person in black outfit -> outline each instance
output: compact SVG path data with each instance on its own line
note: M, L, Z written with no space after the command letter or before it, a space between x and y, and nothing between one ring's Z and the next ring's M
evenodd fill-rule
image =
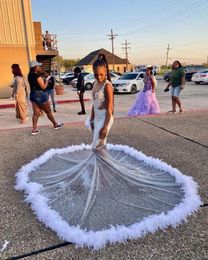
M39 132L37 128L38 119L42 113L40 112L43 111L47 114L48 119L53 123L54 129L60 129L65 124L58 124L55 120L52 114L49 101L48 100L48 93L46 92L46 88L48 84L48 81L46 80L45 84L40 74L42 64L36 61L31 61L30 64L30 71L28 75L28 81L30 85L30 101L32 102L33 114L32 121L33 125L33 129L32 130L31 135L35 135L39 134Z
M50 72L49 70L45 70L45 76L46 80L48 83L47 88L46 86L46 90L48 94L51 98L53 106L53 111L56 112L55 104L54 91L55 80L53 76L49 74L51 73Z
M77 81L77 93L79 97L80 102L82 111L77 113L79 114L77 115L82 115L87 113L85 112L84 97L85 88L84 83L84 79L81 73L81 69L78 67L77 66L74 70L74 76L78 78Z

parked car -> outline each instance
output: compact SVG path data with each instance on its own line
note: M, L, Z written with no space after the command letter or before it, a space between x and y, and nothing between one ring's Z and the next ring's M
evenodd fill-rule
M60 77L62 80L67 77L71 75L75 75L74 74L73 72L67 72L61 75L60 76Z
M85 74L87 75L83 76L84 78L84 82L88 81L87 80L91 81L91 79L93 83L95 79L94 78L94 74L92 73L88 73L90 74ZM76 88L77 80L77 78L74 78L71 82L72 87Z
M140 69L136 70L136 72L140 72L144 75L146 71L146 68L142 68L144 69ZM156 74L156 71L153 67L152 73L155 77Z
M85 87L86 90L91 90L93 86L93 84L95 80L94 74L92 73L89 74L84 77ZM112 81L117 79L121 76L116 74L117 73L110 72L110 76ZM76 87L77 79L73 79L71 83L73 87L77 88Z
M206 69L206 67L199 65L192 65L188 66L184 67L184 68L186 75L186 81L191 81L191 79L193 75L194 74L201 71Z
M74 73L67 73L69 74L63 77L62 78L62 82L65 84L69 85L72 80L73 80L75 76L74 77Z
M192 75L202 70L207 69L204 66L196 65L197 66L191 65L189 66L184 67L184 70L186 74L185 79L187 81L191 81ZM163 77L165 81L166 80L168 82L170 81L171 71L169 71L165 73Z
M113 81L113 86L115 94L116 93L131 93L133 94L142 89L144 84L143 81L144 74L140 72L130 72L124 74L117 80Z
M166 82L169 82L170 80L170 78L171 72L169 71L165 73L163 77Z
M208 83L208 69L201 71L192 75L191 81L195 82L195 84L206 83Z
M69 84L67 85L72 84L72 80L76 79L75 78L74 73L71 74L67 76L62 79L63 83L67 84ZM83 72L81 73L83 77L89 74L88 72Z
M59 74L57 73L55 73L54 78L55 76L55 81L58 82L59 82ZM62 76L66 73L60 73L60 81L62 77Z

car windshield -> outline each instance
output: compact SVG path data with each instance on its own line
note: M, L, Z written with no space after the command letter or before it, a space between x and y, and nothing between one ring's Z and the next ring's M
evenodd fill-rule
M125 74L120 77L119 80L130 80L137 79L135 78L139 75L135 73L128 73L130 74Z
M197 72L202 72L200 71L207 69L205 67L201 66L188 66L184 68L184 69L186 73Z
M86 78L89 79L94 79L94 74L90 74L86 75Z
M199 73L208 73L208 70L202 70L204 71L199 71Z
M117 76L116 75L112 73L110 73L110 77L112 78Z
M81 73L83 77L89 74L88 72L83 72Z

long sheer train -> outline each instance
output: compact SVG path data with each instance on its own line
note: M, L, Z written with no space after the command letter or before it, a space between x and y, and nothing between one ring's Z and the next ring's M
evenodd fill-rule
M90 145L83 145L51 150L22 168L18 174L16 189L26 191L28 200L40 220L57 232L59 236L78 245L84 245L91 246L97 249L109 242L111 243L141 236L148 232L154 232L159 228L163 228L169 225L175 226L180 223L200 206L201 201L197 193L197 185L191 178L183 175L177 170L159 160L147 156L129 147L120 145L107 145L108 149L91 149Z

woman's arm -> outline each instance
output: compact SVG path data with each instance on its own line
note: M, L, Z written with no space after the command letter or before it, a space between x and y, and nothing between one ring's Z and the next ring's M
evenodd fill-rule
M111 117L113 113L113 93L112 86L109 84L108 83L105 87L104 92L105 92L106 108L106 117L104 125L104 127L108 127L109 122L110 122Z
M106 105L106 115L105 122L103 127L100 131L99 136L102 140L103 139L106 137L108 129L108 127L111 117L113 113L113 108L114 104L113 99L113 93L112 86L109 84L108 83L105 87L104 91L105 93Z
M48 84L48 80L45 81L45 84L43 79L40 75L37 79L37 82L41 88L41 89L45 90Z
M12 92L11 98L12 97L13 97L13 99L17 92L17 85L16 78L14 78L9 86L13 89Z
M94 121L94 106L92 106L91 113L90 121Z
M165 89L166 90L168 90L171 84L171 82L170 80L168 84Z
M184 70L182 70L181 77L181 84L182 86L185 85L185 74Z
M152 75L150 79L152 87L152 92L155 92L155 86L156 86L154 77Z
M94 107L93 105L91 111L90 124L92 131L94 131Z

